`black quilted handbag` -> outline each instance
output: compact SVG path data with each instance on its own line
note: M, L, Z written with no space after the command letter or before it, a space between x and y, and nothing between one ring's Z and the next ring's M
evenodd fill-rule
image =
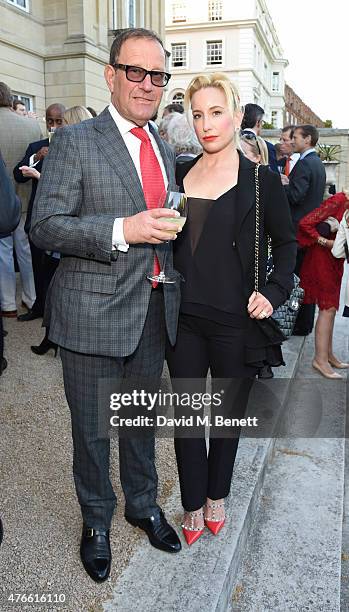
M271 328L271 332L275 335L275 329L274 324L276 323L279 330L285 340L289 339L293 332L299 310L304 298L304 291L299 285L300 279L294 273L294 286L288 299L273 312L272 316L268 319L263 320L258 322L263 325L269 324ZM259 270L259 217L260 213L259 208L259 164L257 164L255 170L256 204L256 208L255 261L255 291L258 292L259 288L259 282L258 278Z
M280 306L273 312L272 317L277 323L286 341L292 335L295 325L298 313L304 297L304 290L299 285L300 279L294 273L294 287L291 292L290 297Z

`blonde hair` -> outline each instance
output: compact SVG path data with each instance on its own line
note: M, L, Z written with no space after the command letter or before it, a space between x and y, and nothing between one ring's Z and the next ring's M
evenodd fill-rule
M187 111L189 109L192 97L195 93L203 88L212 87L221 89L225 95L229 109L232 114L239 110L241 110L239 93L237 88L224 73L220 73L216 73L200 74L193 78L189 84L185 93L184 100L184 106Z
M67 125L71 125L76 124L88 119L92 118L92 114L83 106L74 106L69 108L64 112L63 116L64 120Z

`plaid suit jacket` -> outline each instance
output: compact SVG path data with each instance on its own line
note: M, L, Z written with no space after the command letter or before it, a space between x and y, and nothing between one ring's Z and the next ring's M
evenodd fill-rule
M112 356L126 356L132 354L138 345L143 328L152 288L146 277L153 270L154 246L150 244L132 244L127 253L112 250L112 234L114 219L133 215L147 208L137 172L121 135L109 112L106 108L98 117L57 131L50 145L50 151L45 161L34 204L31 227L31 239L41 249L59 251L63 256L50 287L46 302L45 323L50 325L50 338L61 346L78 352ZM170 342L175 343L180 295L179 281L173 285L164 285L166 325ZM156 131L152 131L161 152L169 182L169 189L176 190L175 177L175 156L171 149L161 140ZM166 269L172 270L172 247L167 244L160 244L155 249L161 263L167 250Z

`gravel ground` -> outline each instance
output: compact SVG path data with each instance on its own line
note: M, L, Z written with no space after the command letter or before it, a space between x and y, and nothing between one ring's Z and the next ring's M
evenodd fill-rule
M138 544L146 536L126 523L123 517L124 500L118 477L117 442L113 442L111 459L113 483L119 502L114 518L111 534L113 561L111 577L105 584L98 585L89 578L82 567L79 556L79 546L81 530L81 519L72 477L72 449L69 413L64 394L60 359L53 357L52 350L46 356L36 356L30 350L30 345L39 343L43 336L40 320L22 323L12 319L4 319L4 324L9 333L5 340L5 353L9 366L0 379L0 512L4 525L4 540L0 550L0 611L4 612L15 609L28 610L65 610L69 612L96 612L102 610L101 604L110 597L111 591ZM161 505L171 492L176 479L175 459L172 440L160 440L157 445L157 461L160 481L159 500ZM13 603L8 599L11 594L48 594L65 595L65 604L50 603L38 604Z

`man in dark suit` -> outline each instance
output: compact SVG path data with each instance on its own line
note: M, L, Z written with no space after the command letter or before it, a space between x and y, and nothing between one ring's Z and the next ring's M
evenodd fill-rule
M109 575L111 559L109 531L116 500L109 476L109 440L100 437L98 430L98 383L103 377L125 382L133 377L160 379L163 366L166 334L171 344L175 343L180 295L179 276L172 268L172 249L168 242L174 223L162 221L161 217L176 216L176 212L161 208L164 189L175 190L175 154L148 123L158 109L164 88L170 76L165 71L165 52L162 42L155 33L139 28L118 31L111 47L110 62L105 69L105 78L111 94L111 104L96 118L59 130L52 141L39 183L32 216L31 237L39 248L58 251L63 255L47 296L45 317L50 324L50 339L60 346L66 395L71 410L74 451L74 479L83 517L83 529L80 552L86 572L96 581L105 580ZM157 503L157 475L155 467L154 434L119 438L120 476L126 502L125 519L146 532L152 545L167 552L178 552L181 547L177 534L167 522ZM166 272L177 278L176 284L152 284L147 278L157 264L163 264L166 253Z
M245 105L244 114L241 126L241 130L242 134L247 134L251 133L260 136L262 131L263 123L264 109L256 104L249 103ZM268 150L269 166L271 170L278 172L278 168L275 148L273 144L265 140Z
M318 131L313 125L304 125L295 127L293 137L293 147L295 152L301 154L299 159L288 177L282 175L281 177L291 209L291 213L296 233L299 221L307 214L319 206L323 200L326 180L326 176L324 166L316 152L315 147L318 141L319 135ZM311 333L314 323L315 305L302 305L299 313L294 331L295 335L306 335ZM298 249L295 273L299 276L300 269L304 256L304 249Z
M24 183L32 179L32 186L24 228L27 233L29 233L33 205L37 191L38 179L31 174L31 169L35 169L37 172L41 173L43 162L49 150L49 137L36 142L30 143L23 158L15 167L13 172L16 183ZM43 278L44 270L43 260L44 250L37 248L29 237L32 260L36 297L35 301L31 308L28 312L17 317L19 321L30 321L43 316L45 299L45 282ZM65 110L65 106L59 103L54 103L47 108L46 113L46 125L48 131L57 129L62 127L64 123L63 116Z

